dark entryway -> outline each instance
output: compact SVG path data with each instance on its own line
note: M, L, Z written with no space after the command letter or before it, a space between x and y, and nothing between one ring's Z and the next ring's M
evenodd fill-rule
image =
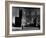
M22 9L19 9L19 17L15 17L15 27L21 27L21 23L22 15Z

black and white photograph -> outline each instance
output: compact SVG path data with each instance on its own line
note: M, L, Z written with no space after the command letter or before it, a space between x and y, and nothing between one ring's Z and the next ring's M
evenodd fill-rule
M12 10L12 31L22 31L35 30L40 30L40 8L30 7L14 7L13 5Z

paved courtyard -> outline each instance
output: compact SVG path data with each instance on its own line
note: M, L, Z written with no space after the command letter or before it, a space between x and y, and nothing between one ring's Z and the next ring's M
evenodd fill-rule
M39 28L37 27L23 27L23 30L22 29L22 27L13 27L12 30L15 31L20 31L29 30L39 30Z

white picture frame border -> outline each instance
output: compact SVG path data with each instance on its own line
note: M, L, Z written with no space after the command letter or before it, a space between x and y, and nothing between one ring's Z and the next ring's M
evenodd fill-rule
M10 4L9 8L10 6L10 12L9 10L10 16L10 27L9 25L10 33L8 34L24 34L27 33L25 34L30 33L43 33L43 18L42 20L43 16L43 6L41 5L42 6L38 5L32 5L20 4ZM40 8L40 30L34 30L22 31L12 31L12 7L29 7L36 8Z

